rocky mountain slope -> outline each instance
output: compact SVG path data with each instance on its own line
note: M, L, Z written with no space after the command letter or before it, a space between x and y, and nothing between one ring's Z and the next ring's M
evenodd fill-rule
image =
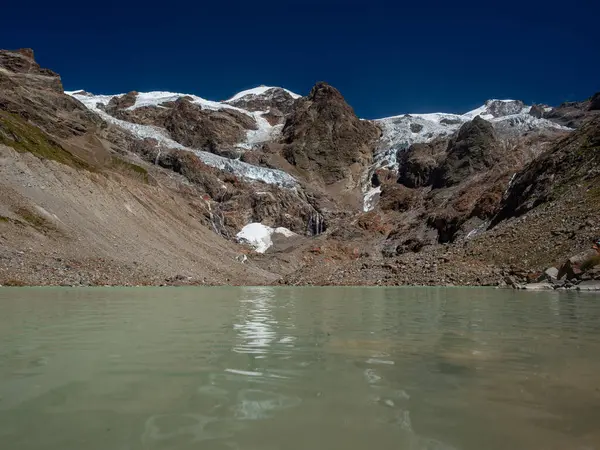
M97 95L83 91L63 92L59 75L36 64L31 50L0 51L0 241L2 245L0 284L179 284L183 283L438 284L495 284L522 280L584 249L600 230L597 163L600 108L598 93L587 100L550 107L546 105L528 106L517 100L491 100L467 114L408 114L372 121L359 119L338 90L325 83L318 83L305 98L283 88L262 86L242 92L221 103L182 93L158 92Z

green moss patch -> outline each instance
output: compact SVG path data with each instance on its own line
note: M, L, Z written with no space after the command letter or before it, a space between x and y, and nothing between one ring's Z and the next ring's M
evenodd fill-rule
M0 284L4 286L11 287L21 287L28 286L26 285L28 284L21 280L15 279L7 279L0 283Z
M28 224L37 230L43 233L53 232L57 230L53 223L41 216L25 208L18 208L15 212Z
M11 147L21 153L29 152L42 159L49 159L79 169L92 170L91 166L62 147L39 128L29 123L24 119L17 115L4 111L0 111L0 143Z
M128 172L137 175L146 183L148 183L149 176L147 170L140 166L135 164L113 156L111 159L111 166L116 169L123 172Z

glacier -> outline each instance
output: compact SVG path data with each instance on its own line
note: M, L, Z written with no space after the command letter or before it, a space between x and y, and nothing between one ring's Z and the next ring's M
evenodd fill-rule
M147 125L136 124L115 118L98 107L98 104L105 105L116 95L97 95L85 94L80 91L65 91L66 94L71 96L83 103L86 107L100 116L105 121L120 127L130 132L139 139L149 138L154 139L162 146L168 148L173 148L192 152L203 162L209 166L232 173L237 176L250 180L262 181L268 184L273 184L292 189L298 185L297 180L283 171L256 166L237 160L227 158L208 152L183 146L171 138L163 128ZM268 123L265 118L260 117L262 126L256 133L256 139L261 139L271 133L273 127L267 128L262 121ZM150 97L163 99L167 96L146 96L144 101L149 102Z

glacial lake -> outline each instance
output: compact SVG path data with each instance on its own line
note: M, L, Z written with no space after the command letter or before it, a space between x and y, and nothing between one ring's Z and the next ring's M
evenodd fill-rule
M600 295L569 292L526 292L480 288L338 288L215 287L205 288L0 288L0 447L4 450L109 450L166 449L239 450L439 450L600 449Z

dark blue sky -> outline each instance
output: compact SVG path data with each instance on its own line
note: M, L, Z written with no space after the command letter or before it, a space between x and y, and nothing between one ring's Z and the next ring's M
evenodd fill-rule
M61 73L66 90L82 88L95 93L159 90L193 93L214 100L222 100L243 89L261 84L283 86L304 95L316 81L326 81L338 88L361 117L374 118L408 112L464 112L478 106L487 98L517 98L528 102L559 103L563 101L583 99L600 90L600 37L598 33L599 1L585 0L436 1L386 2L378 0L228 1L118 1L4 2L1 8L0 48L33 47L39 64Z

